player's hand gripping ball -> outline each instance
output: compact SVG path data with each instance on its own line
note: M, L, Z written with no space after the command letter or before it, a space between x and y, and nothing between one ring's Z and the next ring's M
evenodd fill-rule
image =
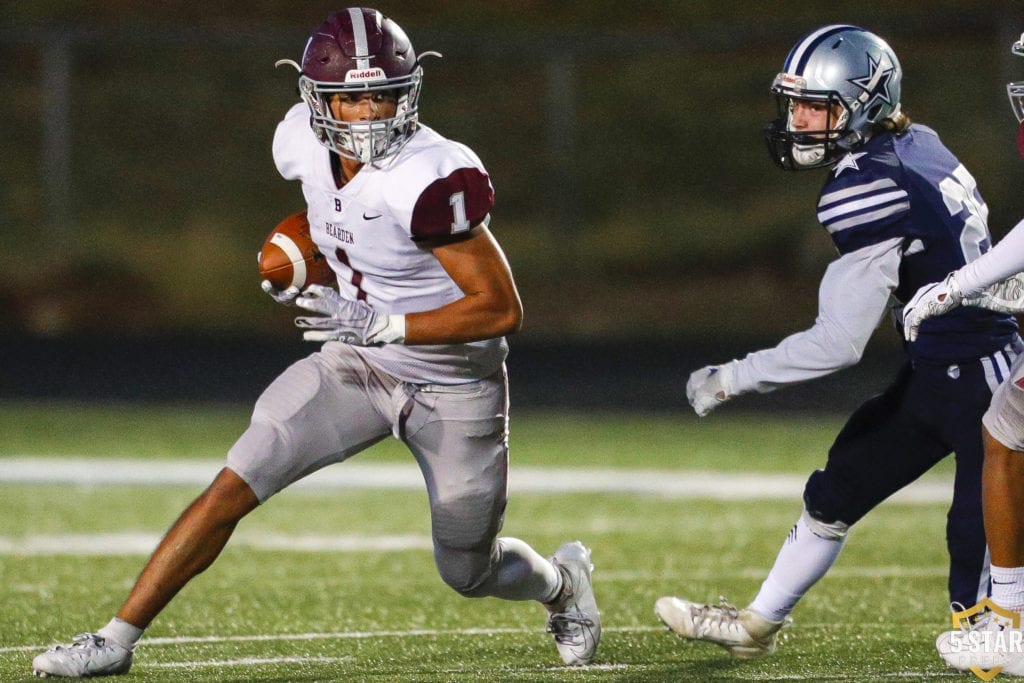
M258 255L259 272L262 280L269 282L273 289L279 292L294 288L300 291L312 284L331 285L336 277L329 265L325 256L320 252L311 238L306 210L291 215L282 220L268 235Z

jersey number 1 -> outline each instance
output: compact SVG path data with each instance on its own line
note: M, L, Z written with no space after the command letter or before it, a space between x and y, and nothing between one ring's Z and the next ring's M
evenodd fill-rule
M467 215L464 192L460 191L450 195L449 202L452 207L454 220L451 225L451 233L456 233L465 231L471 228Z

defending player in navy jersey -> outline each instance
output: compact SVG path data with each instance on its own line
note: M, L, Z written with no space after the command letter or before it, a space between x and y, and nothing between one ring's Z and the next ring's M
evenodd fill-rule
M274 159L284 179L300 181L312 236L338 277L337 289L313 284L303 292L262 286L277 302L305 309L296 320L306 340L324 343L318 351L288 368L260 395L249 426L228 453L226 464L211 485L182 515L160 543L115 618L97 632L84 634L33 659L33 670L40 675L83 677L127 673L141 634L181 588L213 562L244 515L281 490L322 467L341 462L390 435L404 441L422 471L429 500L435 563L443 581L463 596L538 601L547 608L547 626L564 663L576 665L592 661L602 632L591 582L590 552L578 541L565 543L547 560L520 539L497 536L503 526L508 484L508 388L504 364L507 348L504 336L520 329L523 309L508 265L488 227L494 195L489 176L474 152L419 123L417 104L422 81L422 63L400 26L374 9L350 8L331 15L310 36L300 64L281 60L298 68L301 102L292 107L278 127L273 142Z
M971 175L930 128L912 123L900 106L901 67L891 47L877 35L850 25L829 25L809 33L792 48L772 86L779 105L779 118L766 126L765 135L773 161L787 170L829 168L817 205L817 217L834 242L839 256L828 266L820 284L818 317L811 328L787 337L778 346L693 372L687 384L688 399L702 417L723 403L749 392L766 392L828 374L858 363L874 330L895 301L894 315L918 288L975 259L988 249L987 208ZM657 600L655 614L679 635L717 643L738 657L756 657L772 652L794 606L837 559L851 527L879 503L914 480L952 452L958 460L946 534L950 559L949 590L951 600L972 605L989 590L980 497L982 449L979 419L1021 348L1015 321L1009 315L966 307L927 329L906 350L908 359L884 393L865 402L849 419L831 447L824 469L811 473L804 490L804 510L787 537L756 598L745 608L702 604L670 596Z

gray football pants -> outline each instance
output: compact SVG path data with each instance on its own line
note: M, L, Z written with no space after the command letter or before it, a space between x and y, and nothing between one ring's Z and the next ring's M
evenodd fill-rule
M330 464L341 462L392 434L408 445L422 472L429 499L435 563L444 582L465 596L547 601L552 599L560 581L553 566L523 541L507 537L498 539L507 501L508 463L508 391L504 368L482 380L459 385L407 384L368 364L357 347L330 342L319 351L291 365L271 383L256 402L250 425L229 451L226 465L247 482L262 503L294 482Z

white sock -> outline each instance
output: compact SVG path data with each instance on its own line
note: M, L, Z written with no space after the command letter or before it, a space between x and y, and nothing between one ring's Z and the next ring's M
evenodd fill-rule
M105 638L112 640L121 645L128 648L133 648L142 636L144 630L136 627L116 617L114 617L107 625L100 629L97 633Z
M990 568L992 601L1005 609L1019 613L1024 611L1024 567L999 567L991 564Z
M775 563L757 595L748 607L770 621L781 621L788 615L803 596L833 565L845 542L845 536L838 538L822 538L813 533L802 515L791 530L778 554Z

